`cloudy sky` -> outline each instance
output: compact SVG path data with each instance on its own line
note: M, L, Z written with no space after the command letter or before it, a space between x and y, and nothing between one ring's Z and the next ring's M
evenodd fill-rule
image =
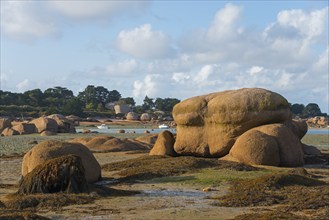
M328 112L328 1L162 1L53 1L17 1L1 0L1 89L5 91L20 92L36 88L45 89L56 86L66 87L76 94L88 85L103 86L110 90L117 89L124 97L131 96L140 103L146 95L150 97L173 97L181 99L212 92L248 87L261 87L280 93L293 103L318 103L323 112Z

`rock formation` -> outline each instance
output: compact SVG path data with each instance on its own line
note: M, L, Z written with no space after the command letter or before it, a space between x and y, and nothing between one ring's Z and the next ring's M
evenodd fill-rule
M50 131L56 133L57 133L58 129L58 125L55 120L50 118L45 117L41 117L36 119L35 119L29 122L30 124L34 124L36 127L38 133L42 133L44 131Z
M7 118L0 118L0 133L2 133L2 131L6 128L12 127L11 126L11 120Z
M227 159L253 164L258 164L280 166L296 166L303 165L303 149L300 140L308 130L305 122L295 121L291 121L291 113L288 102L285 98L278 94L264 89L256 88L245 89L232 90L194 97L185 100L175 106L173 112L174 119L177 125L177 133L174 151L180 155L191 155L207 157L224 157Z
M73 155L67 155L45 161L34 168L33 171L24 176L20 182L19 187L18 194L50 193L64 192L67 193L84 193L88 192L88 185L87 181L85 177L85 173L81 158L77 156Z
M129 112L126 117L127 120L139 120L139 115L137 113L133 112Z
M101 168L99 164L93 155L87 147L81 144L77 143L62 142L60 141L49 140L40 143L35 146L29 151L24 155L22 165L22 176L26 175L30 172L37 166L41 164L50 159L62 156L71 154L79 156L82 160L82 163L84 167L86 180L89 182L94 182L99 180L101 176Z
M174 151L174 147L175 139L172 133L168 131L164 131L159 134L155 144L149 154L150 155L161 155L176 156L176 152Z

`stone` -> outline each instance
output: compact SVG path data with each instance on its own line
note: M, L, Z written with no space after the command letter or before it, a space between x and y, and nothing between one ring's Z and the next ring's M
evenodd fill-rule
M4 129L1 134L3 136L8 136L19 135L19 132L11 128L8 127Z
M174 106L173 113L174 120L177 125L177 135L174 150L180 155L190 155L208 157L221 157L227 155L234 144L237 138L245 132L255 127L266 124L281 123L291 119L291 113L288 102L285 98L278 94L264 89L256 88L246 88L244 89L224 91L201 96L193 97L183 101Z
M55 120L58 126L57 132L60 133L74 133L76 132L75 128L74 123L69 120L62 115L58 114L55 114L47 116L47 118L51 118L51 119Z
M11 120L7 118L0 118L0 133L2 133L2 132L5 128L9 128L13 125L11 125Z
M246 132L239 137L233 146L229 153L229 155L241 162L249 164L260 165L265 165L289 167L293 167L300 166L304 165L304 156L302 144L299 139L288 127L283 124L271 124L269 125L265 125L254 128Z
M15 125L11 128L17 131L18 133L22 135L23 134L31 134L36 133L36 126L33 124L24 123L20 123Z
M23 177L19 184L18 194L24 194L47 193L88 193L88 185L87 181L85 177L85 171L82 162L81 158L75 155L67 155L48 160L36 166L33 170Z
M81 144L77 143L72 143L53 140L47 140L36 145L29 151L24 155L22 165L22 176L26 175L34 169L38 165L43 163L47 160L71 154L79 156L82 160L82 163L84 167L86 180L89 182L94 182L98 181L101 177L101 168L94 156L87 147Z
M154 155L161 155L176 156L176 152L174 150L175 139L173 134L170 132L166 130L167 131L164 131L159 134L155 144L151 150L149 154L149 155L153 156Z
M34 124L36 127L38 133L42 133L44 131L48 131L52 132L57 133L58 129L58 125L55 120L50 118L45 117L41 117L36 119L35 119L29 122L29 124Z
M129 120L139 120L139 115L137 113L133 112L128 112L130 113L127 113L126 119Z
M143 113L140 118L141 121L150 121L151 119L151 117L149 113Z

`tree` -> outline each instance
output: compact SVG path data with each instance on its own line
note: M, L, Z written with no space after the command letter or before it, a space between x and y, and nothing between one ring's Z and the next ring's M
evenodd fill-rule
M154 103L152 98L147 97L149 96L144 96L146 97L144 98L142 108L143 106L144 111L150 110L154 107Z
M291 110L293 114L298 115L302 114L303 111L305 107L303 104L296 104L298 103L294 104L291 106Z
M315 103L310 103L303 109L302 114L305 117L310 117L321 116L324 114L322 114L320 109L318 105Z
M113 90L109 92L109 98L108 102L114 102L120 100L121 96L121 95L117 90Z
M83 111L84 103L79 100L78 98L74 97L66 102L63 108L63 114L68 115L75 115L81 117L83 117Z
M132 97L128 97L126 98L121 98L115 103L118 104L124 104L132 106L136 106L134 105L136 104L133 98Z
M35 90L31 90L24 92L25 97L26 96L29 97L30 101L31 99L30 105L35 106L43 106L43 102L44 96L43 92L39 89L33 89Z
M155 102L155 108L162 111L168 112L172 112L173 108L176 104L180 102L181 101L175 98L167 98L163 99L161 98L157 98Z

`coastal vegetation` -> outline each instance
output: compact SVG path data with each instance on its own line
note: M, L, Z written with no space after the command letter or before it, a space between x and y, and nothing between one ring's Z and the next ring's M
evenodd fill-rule
M108 117L115 116L114 105L128 105L137 113L160 111L170 114L174 105L180 102L180 100L173 98L151 98L147 96L144 99L142 105L137 105L133 97L122 97L119 91L115 90L109 91L106 87L100 86L89 85L81 92L80 92L75 96L72 91L64 87L57 86L53 88L49 88L44 91L38 89L29 90L22 93L16 93L0 90L0 116L23 117L38 117L42 115L60 114L67 115L74 115L82 117L97 116L104 116Z
M132 108L134 112L138 113L162 111L170 115L174 105L180 102L180 100L176 98L153 98L146 96L144 99L142 104L137 105L133 97L123 97L119 91L115 90L109 90L102 86L89 85L81 92L80 92L75 96L73 92L67 88L58 86L51 88L49 88L44 91L38 88L20 93L5 91L0 90L0 116L25 117L38 117L42 115L60 114L67 115L76 115L81 117L100 116L111 117L115 116L115 112L113 109L113 105L128 105ZM310 103L306 105L297 103L289 103L292 113L301 118L307 118L317 116L327 116L327 113L322 113L320 107L315 103Z

